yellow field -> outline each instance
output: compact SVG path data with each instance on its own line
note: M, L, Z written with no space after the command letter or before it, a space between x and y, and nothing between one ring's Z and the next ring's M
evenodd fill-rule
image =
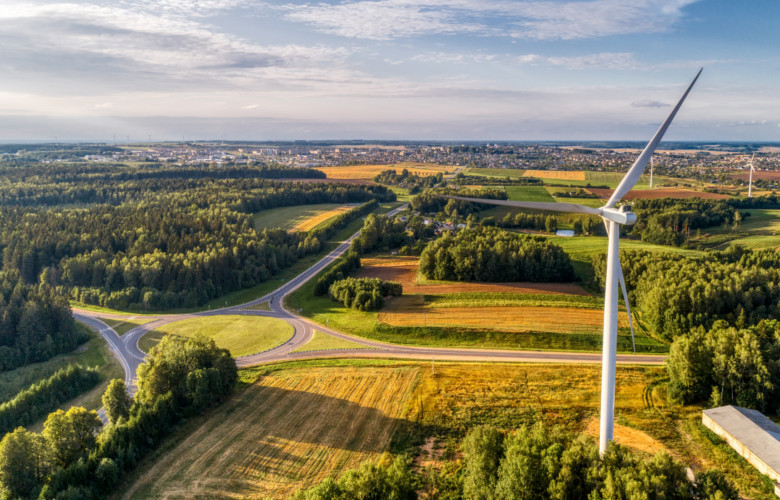
M318 167L318 169L324 172L328 178L343 179L358 179L371 180L383 171L389 169L393 169L400 173L403 169L407 169L411 173L420 176L425 176L434 175L440 172L447 174L454 172L457 167L453 166L444 166L432 164L416 163L401 163L390 165L362 165L330 167Z
M290 231L307 231L335 216L354 208L354 205L345 205L331 210L320 213L295 225Z
M300 370L284 370L267 375L218 409L206 422L140 472L140 476L120 498L210 498L288 498L297 490L320 482L327 477L357 466L364 461L377 459L386 449L419 378L420 367L415 366L369 368L345 367L317 367Z
M568 333L592 333L599 330L603 323L603 311L599 309L539 307L532 306L510 307L427 307L414 304L414 299L406 301L394 299L383 312L378 313L378 321L395 326L466 327L478 328L488 330L506 331ZM619 312L619 326L628 328L628 321L625 312Z
M523 175L523 177L529 177L564 180L577 180L582 181L586 180L585 173L584 171L559 171L537 170L526 170Z

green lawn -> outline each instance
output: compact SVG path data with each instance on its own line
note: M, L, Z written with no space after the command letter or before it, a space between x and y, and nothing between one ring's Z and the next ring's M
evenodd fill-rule
M254 226L257 231L274 228L292 229L297 225L311 218L342 206L345 204L338 204L328 203L326 204L299 205L283 207L260 211L253 215L253 222Z
M363 345L326 334L316 330L311 340L304 345L291 352L304 352L328 350L343 349L371 349L368 347Z
M554 202L556 201L543 186L508 186L505 188L509 200L516 201L550 202Z
M155 318L150 317L136 318L122 318L120 319L104 317L99 317L99 319L115 330L117 334L121 336L136 327L145 324L154 320Z
M175 335L185 337L191 337L202 335L214 340L219 347L228 349L234 357L258 353L281 345L293 336L294 330L290 324L280 319L255 316L232 315L191 318L164 325L152 332L146 334L139 342L139 347L146 352L165 335Z

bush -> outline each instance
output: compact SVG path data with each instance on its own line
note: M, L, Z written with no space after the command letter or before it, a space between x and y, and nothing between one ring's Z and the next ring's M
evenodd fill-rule
M380 309L384 303L384 297L391 296L399 296L403 293L401 284L397 282L389 282L374 278L346 278L341 280L336 281L330 286L329 291L331 298L347 307L364 311Z
M327 294L330 287L335 281L345 278L352 271L361 267L359 255L355 251L350 251L338 259L331 269L324 273L317 281L314 288L314 296L322 296Z

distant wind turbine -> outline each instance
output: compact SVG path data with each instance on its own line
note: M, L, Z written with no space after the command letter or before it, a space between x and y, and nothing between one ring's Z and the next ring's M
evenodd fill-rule
M599 450L602 455L606 452L608 444L613 438L615 394L616 352L618 321L618 284L620 284L629 316L628 300L622 268L619 258L619 239L620 225L633 225L637 219L636 215L630 211L630 206L624 205L619 208L614 207L637 183L655 150L701 73L701 68L677 104L641 153L604 206L596 208L570 203L542 202L532 202L486 199L451 196L443 196L447 198L477 203L501 205L532 209L592 215L601 217L607 227L608 245L605 291L602 367Z
M751 158L750 163L749 184L748 198L752 198L752 183L754 168L754 164L755 152L754 152Z

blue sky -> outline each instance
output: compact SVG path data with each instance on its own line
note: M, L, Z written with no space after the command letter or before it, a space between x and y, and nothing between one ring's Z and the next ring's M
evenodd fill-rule
M670 140L780 141L780 42L775 24L780 17L780 0L741 2L714 0L424 0L261 1L257 0L2 0L0 7L0 140L126 140L164 140L224 138L229 139L588 140L647 140L701 65L705 71L666 137Z

